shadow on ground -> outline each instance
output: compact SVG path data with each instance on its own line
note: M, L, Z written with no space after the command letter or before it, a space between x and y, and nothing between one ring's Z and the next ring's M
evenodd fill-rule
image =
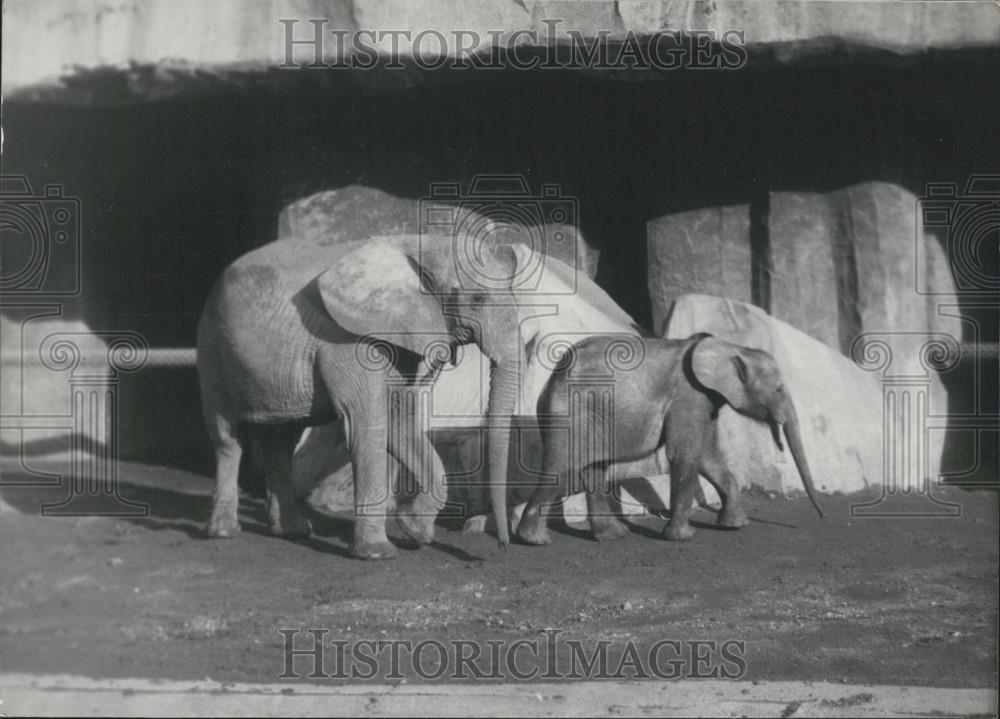
M139 465L120 466L120 496L150 507L144 517L41 517L41 504L62 499L65 488L43 487L26 475L4 471L0 531L4 568L0 589L0 644L5 671L243 681L274 681L283 670L284 648L278 629L327 629L329 639L467 639L474 640L536 638L549 628L585 642L631 640L643 648L662 640L745 641L748 678L986 687L995 685L997 586L997 494L941 488L942 498L962 504L960 518L852 519L850 507L866 497L826 497L827 520L817 519L808 501L745 496L751 526L739 531L713 531L711 513L698 511L699 529L691 543L670 543L658 538L665 520L652 516L634 521L630 537L602 545L578 529L558 527L548 548L514 545L500 552L492 536L439 527L437 541L427 548L406 545L393 520L389 532L401 545L393 562L365 563L347 558L351 518L314 515L315 536L298 542L270 537L258 499L241 503L242 536L231 540L206 540L200 531L210 509L211 480L184 472ZM895 508L920 505L911 498L897 498ZM408 681L420 679L404 668Z

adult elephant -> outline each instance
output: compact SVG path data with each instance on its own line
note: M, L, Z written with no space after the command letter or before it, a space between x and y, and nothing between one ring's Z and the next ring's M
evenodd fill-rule
M396 553L385 532L389 479L385 452L417 476L422 490L413 505L398 515L404 530L421 543L433 538L433 520L443 501L443 468L422 428L401 432L389 431L389 385L405 377L405 359L420 358L423 369L434 370L456 345L474 342L491 362L488 404L487 460L490 477L507 477L510 419L517 402L523 341L519 325L518 286L537 269L536 253L528 248L484 242L466 246L452 237L405 236L379 237L339 244L289 238L260 248L238 259L224 272L211 293L198 326L198 362L204 414L216 453L216 490L207 531L211 537L229 537L239 532L237 475L243 443L255 435L262 445L268 486L268 517L274 534L307 535L311 529L296 507L290 476L291 457L302 428L340 418L345 419L355 480L355 523L351 552L364 559L388 559ZM575 270L549 257L543 269L573 278ZM606 298L588 279L580 278L586 289Z

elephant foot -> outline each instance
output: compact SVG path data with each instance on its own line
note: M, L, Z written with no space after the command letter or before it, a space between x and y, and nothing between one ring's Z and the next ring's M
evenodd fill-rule
M738 507L733 509L726 507L719 513L717 521L718 526L727 528L736 529L744 527L749 524L749 520L743 509Z
M551 540L549 533L544 520L538 513L523 516L518 524L516 535L523 541L528 544L538 546L550 544Z
M435 515L422 515L411 512L400 512L397 516L397 520L404 533L411 539L420 544L430 544L433 542L435 530Z
M206 533L209 538L233 538L237 536L241 533L241 529L237 517L228 512L218 514L214 513L206 526Z
M307 538L311 536L312 532L312 527L310 521L300 516L294 516L296 517L279 522L272 522L270 526L271 532L275 536L293 539L298 538Z
M397 551L395 546L390 542L386 540L373 542L357 541L353 542L350 548L350 553L353 558L369 561L386 560L393 559L396 555Z
M624 537L630 532L625 524L615 517L603 517L596 519L592 517L590 521L591 527L591 531L595 539L600 542L614 541Z
M670 521L663 530L663 535L666 540L675 541L683 541L690 540L694 535L694 529L688 524L678 525Z
M271 532L274 536L289 538L306 538L312 535L312 525L297 509L291 501L280 503L273 494L269 501L268 510L268 519Z

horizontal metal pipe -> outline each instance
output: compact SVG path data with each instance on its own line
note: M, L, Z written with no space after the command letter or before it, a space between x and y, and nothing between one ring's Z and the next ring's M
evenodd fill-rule
M197 350L193 347L157 347L146 350L146 360L140 365L144 368L180 368L196 366ZM996 358L1000 355L1000 345L992 343L988 344L962 343L960 347L960 363ZM7 353L0 354L0 360L4 366L46 366L37 352L17 354ZM81 357L79 365L89 367L108 364L105 353L92 350Z
M182 347L168 348L150 348L145 351L145 358L136 369L145 368L187 368L196 366L197 350L193 347ZM41 367L50 367L55 371L61 368L53 367L42 358L38 352L29 352L20 354L8 353L3 353L0 360L4 366ZM105 367L109 366L108 353L94 348L81 353L79 361L73 366L90 368Z

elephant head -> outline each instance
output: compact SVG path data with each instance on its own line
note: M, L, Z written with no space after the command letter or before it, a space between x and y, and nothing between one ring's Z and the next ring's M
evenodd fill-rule
M474 247L465 247L450 237L398 236L372 238L359 242L316 280L324 306L337 323L355 335L380 339L424 356L431 364L442 361L442 339L453 349L456 345L475 343L490 361L491 371L488 402L487 459L494 508L498 513L498 532L507 535L507 526L503 492L506 481L511 421L519 393L522 358L518 311L514 290L518 275L518 251L508 245L483 242Z
M779 368L773 356L764 351L738 346L711 336L706 336L697 341L691 353L691 370L698 382L705 387L717 393L739 413L767 423L779 449L783 449L781 438L782 429L808 497L821 517L823 513L815 497L811 473L805 456L798 419L793 400L786 388Z

